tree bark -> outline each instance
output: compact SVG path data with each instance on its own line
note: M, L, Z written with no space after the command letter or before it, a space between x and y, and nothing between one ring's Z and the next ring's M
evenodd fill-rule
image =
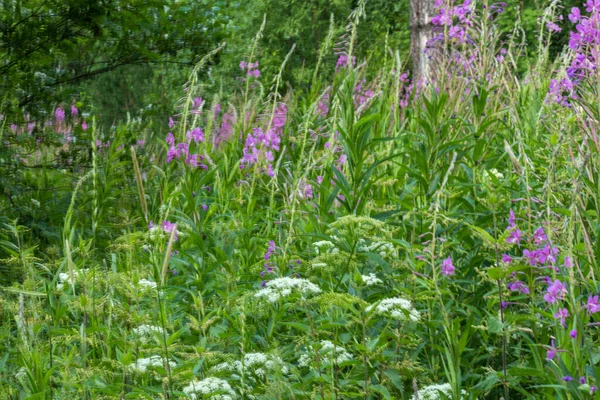
M410 0L410 7L411 41L411 51L413 70L413 82L422 81L423 84L428 81L430 77L430 65L429 60L425 52L427 41L433 37L433 25L431 20L435 13L435 0Z

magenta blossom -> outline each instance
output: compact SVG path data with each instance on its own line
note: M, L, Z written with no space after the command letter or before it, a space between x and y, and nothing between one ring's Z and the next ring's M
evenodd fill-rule
M450 256L449 257L443 260L441 264L442 269L441 273L447 276L454 275L455 271L455 268L452 262L452 260Z
M569 316L568 310L565 308L560 308L557 313L554 314L554 318L559 320L561 324L562 325L563 325L564 327L566 318Z
M511 282L507 284L507 288L511 291L515 291L519 292L523 294L529 294L530 292L528 287L521 281L514 281L516 282Z
M543 296L545 301L551 304L555 303L558 300L562 300L566 296L567 290L564 284L558 280L556 280L550 284L547 289L547 293Z
M587 305L583 306L583 308L587 308L588 314L593 314L600 311L600 303L598 303L598 299L599 297L600 296L597 295L593 296L589 296L588 298Z
M520 246L521 236L521 232L518 228L514 228L516 229L513 229L506 240L508 244L516 244L519 246Z

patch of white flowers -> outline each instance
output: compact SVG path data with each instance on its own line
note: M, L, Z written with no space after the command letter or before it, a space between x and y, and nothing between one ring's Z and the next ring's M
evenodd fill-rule
M412 400L439 400L449 398L447 399L452 399L452 389L449 383L443 384L436 384L427 386L423 388L418 391L418 396L413 395ZM461 398L463 398L466 394L465 390L461 390Z
M294 293L297 293L303 296L307 294L316 294L321 292L320 288L306 279L285 277L282 277L266 282L265 287L259 290L255 295L255 297L264 298L271 303L275 303L281 299L288 297Z
M362 275L362 279L365 285L367 286L371 286L373 285L382 283L382 280L378 278L377 277L374 273L371 273L367 275Z
M141 325L133 330L134 335L143 343L147 343L150 339L154 338L156 334L164 335L164 330L160 327L148 325Z
M321 347L319 351L319 355L321 356L321 364L324 366L328 366L332 364L339 365L339 364L353 359L353 355L345 349L339 345L335 345L330 341L325 340L321 342ZM305 352L299 359L298 363L300 367L307 367L311 365L313 361L313 357Z
M377 314L389 316L393 319L400 320L404 320L409 319L416 322L420 319L420 313L414 309L411 302L403 298L398 297L394 298L383 299L376 307ZM373 309L374 305L369 305L366 310L368 312Z
M17 372L15 375L15 378L19 380L22 380L27 378L27 371L25 367L21 367Z
M208 398L216 400L232 400L238 397L227 381L213 377L209 377L199 381L197 380L192 381L189 385L183 388L183 392L189 396L193 400L197 400L205 398Z
M149 367L165 367L164 360L161 356L156 355L148 358L140 358L134 363L129 366L132 370L142 373L146 372ZM177 365L172 361L168 361L170 368L173 368Z
M84 274L88 272L88 269L83 269L79 271L75 270L73 272L73 279L71 279L70 273L59 273L58 278L57 288L58 290L62 290L63 289L65 284L72 285L74 285L78 279L82 276L86 276Z
M244 355L243 362L238 360L231 362L225 362L217 365L211 369L214 372L232 372L241 375L243 371L250 373L254 373L257 377L262 378L266 377L267 373L272 372L280 372L284 374L289 373L288 368L280 357L268 354L260 353L248 353Z
M495 176L496 178L500 180L504 178L504 175L494 168L488 171L484 171L483 174L484 178L489 178L490 174Z
M138 286L143 289L149 289L147 290L154 289L157 287L157 283L149 280L144 279L140 279L138 283Z
M330 253L334 254L338 254L339 253L339 249L330 241L322 240L324 241L320 241L313 243L313 245L317 254Z
M389 242L381 241L374 242L369 245L365 244L365 242L362 238L359 242L358 248L359 252L371 252L379 254L381 257L385 257L394 255L395 251L393 244Z

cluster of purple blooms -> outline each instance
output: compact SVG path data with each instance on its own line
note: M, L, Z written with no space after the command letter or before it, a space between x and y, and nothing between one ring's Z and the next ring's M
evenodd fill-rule
M336 71L338 72L342 69L348 67L350 64L353 68L356 64L356 56L352 56L351 60L351 64L347 54L341 53L343 54L340 54L336 63Z
M175 223L171 222L167 220L163 220L160 226L155 226L153 222L151 220L148 225L148 229L152 231L156 229L160 229L166 233L170 234L173 230L175 227ZM175 233L174 240L177 241L178 239L177 230Z
M566 107L570 106L569 100L573 100L577 98L575 91L575 87L578 82L596 73L600 59L600 0L587 0L585 6L585 10L589 15L582 15L580 8L573 7L568 17L571 22L576 24L575 31L570 31L569 46L575 54L566 72L567 77L560 80L553 79L550 84L549 89L549 96L557 103ZM559 27L549 27L549 29L554 30Z
M447 3L442 0L436 0L435 7L439 10L439 14L432 18L432 23L434 26L447 28L447 34L450 39L459 43L463 43L468 40L467 29L473 25L472 15L473 13L471 0L466 0L461 4L455 5L454 2ZM444 34L440 33L434 40L441 40Z
M241 61L239 67L240 65L240 69L245 70L248 77L256 77L256 78L260 77L259 62L257 61L253 63L246 63L245 61Z
M249 166L263 162L267 164L267 172L269 176L274 177L274 172L272 164L274 160L274 152L279 151L284 127L286 122L287 114L287 107L284 103L280 103L276 108L271 125L265 133L261 127L254 128L252 133L249 133L246 139L240 166L242 169Z
M547 235L542 227L535 230L530 240L537 247L533 250L523 249L522 257L531 267L548 268L556 272L561 272L557 265L559 249L550 244ZM570 316L568 308L562 306L561 302L565 299L568 293L567 286L560 280L545 276L541 278L547 285L543 298L546 303L559 306L553 316L560 325L567 329L567 320ZM511 210L509 215L507 230L511 230L507 239L508 243L521 247L522 235L516 223L515 213ZM507 288L511 291L527 295L531 293L527 284L519 280L513 280L507 284ZM587 304L582 306L590 315L600 311L599 295L588 297ZM565 351L557 348L553 339L547 353L547 360L553 360L558 353ZM571 257L565 256L562 264L563 268L573 268L573 262ZM502 259L504 263L509 264L513 261L513 257L507 254L503 254ZM578 333L576 329L570 329L569 336L573 339L577 339ZM562 378L568 382L574 379L568 375ZM598 389L592 385L589 390L592 394ZM586 378L581 376L580 380L582 384L586 383ZM512 273L511 277L516 279L516 273Z
M167 163L171 163L172 161L182 159L185 163L191 167L196 168L208 169L207 165L203 164L204 157L199 154L194 154L190 152L190 146L192 142L196 145L205 141L204 133L201 127L196 127L187 131L186 136L187 141L176 143L176 140L172 132L168 132L165 142L169 145L169 149L167 152ZM174 124L171 118L170 120L170 128Z

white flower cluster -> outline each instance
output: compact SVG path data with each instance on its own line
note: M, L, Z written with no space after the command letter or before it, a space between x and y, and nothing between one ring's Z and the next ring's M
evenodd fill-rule
M248 353L244 355L243 362L238 360L231 362L220 363L211 369L214 372L233 372L241 375L243 371L252 372L260 378L265 378L268 372L277 372L281 371L284 375L289 372L287 367L280 357L268 354L260 353Z
M15 378L19 380L22 380L27 378L27 371L25 367L21 367L17 372L15 375Z
M395 254L395 249L393 244L389 242L381 241L373 242L369 245L363 243L366 242L362 239L359 240L359 244L358 248L359 252L373 252L378 254L383 257L391 256Z
M412 304L409 300L397 297L395 298L390 298L382 300L377 306L376 309L377 313L383 315L387 315L394 319L401 320L406 320L408 315L409 319L416 322L420 319L420 313L413 308ZM368 312L373 309L374 305L369 305L366 310Z
M141 325L138 327L133 329L133 334L143 343L147 343L156 336L154 335L157 334L164 335L164 330L160 327L148 325Z
M57 288L58 290L62 290L66 284L70 285L74 285L78 279L82 276L86 276L85 275L88 271L88 269L83 269L79 271L77 270L73 270L73 280L71 280L70 273L59 273L58 278Z
M325 340L321 342L321 349L319 350L319 354L321 357L321 364L324 366L328 366L332 364L339 365L339 364L353 359L353 355L345 349L339 345L335 345L330 341ZM313 357L305 352L299 359L298 363L300 367L307 367L311 365L313 361Z
M149 289L147 290L154 289L157 287L157 283L149 280L144 279L140 279L138 283L138 286L143 289Z
M490 174L495 176L496 178L500 180L504 178L504 175L494 168L488 171L484 171L483 174L484 178L489 178Z
M317 254L321 254L328 253L337 254L339 253L339 249L330 241L322 240L324 241L320 241L313 243L313 245Z
M216 400L234 400L237 396L235 392L231 387L227 381L213 377L209 377L200 381L196 380L192 381L189 385L183 388L183 392L189 396L193 400L197 400L205 398L210 398Z
M301 294L303 296L310 293L316 294L321 292L320 288L306 279L285 277L282 277L266 282L265 287L259 290L254 297L265 298L271 303L274 303L283 298L289 297L294 292Z
M362 275L362 279L364 283L366 286L370 286L383 283L381 279L377 278L377 276L373 273L371 273L367 275Z
M134 363L129 366L132 370L142 373L146 372L149 367L164 367L164 359L160 356L156 355L148 358L140 358ZM169 366L173 368L177 365L173 361L169 361Z
M447 383L443 384L436 384L427 386L423 388L418 391L418 396L413 395L412 400L439 400L449 398L447 399L452 399L452 392L451 385ZM465 390L461 390L461 398L467 395L466 394Z

